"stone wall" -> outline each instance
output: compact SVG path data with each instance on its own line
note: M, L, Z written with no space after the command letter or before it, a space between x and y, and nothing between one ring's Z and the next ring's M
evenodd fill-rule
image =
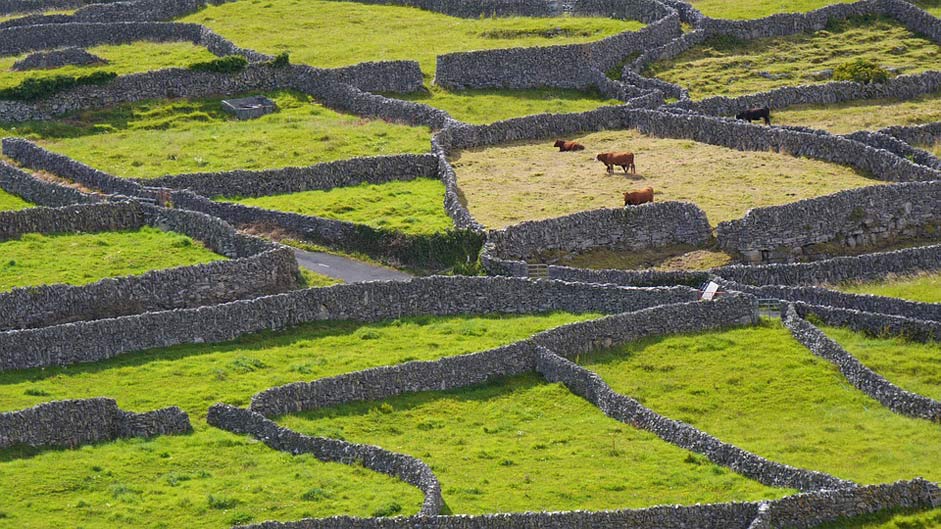
M806 304L801 302L794 302L797 314L804 318L812 317L826 325L840 327L844 327L876 337L902 337L907 340L919 342L935 342L941 340L941 322L916 319L902 316L879 314L851 309Z
M711 278L710 272L688 271L631 270L601 270L583 269L551 265L547 267L549 279L577 282L624 285L642 287L680 285L699 287Z
M710 272L725 279L753 286L770 285L833 285L845 282L879 280L891 275L907 275L935 271L941 268L941 245L935 245L846 257L839 257L806 263L773 264L752 266L742 265L734 265L712 269Z
M99 202L99 198L93 195L86 194L72 188L38 179L29 174L14 167L4 161L0 161L0 189L6 192L17 196L33 204L52 207L58 207L76 204Z
M351 465L360 465L371 470L393 476L422 490L425 496L420 514L435 514L440 512L444 505L438 480L431 469L421 460L407 455L391 452L375 446L353 443L332 439L306 436L280 426L257 413L223 404L216 404L209 409L207 420L211 425L238 434L248 434L275 450L287 452L293 455L308 453L322 461L335 462Z
M483 259L492 258L507 260L527 260L538 257L541 252L556 250L575 253L601 248L616 250L638 250L658 248L675 244L702 245L711 239L711 229L704 213L693 204L680 202L661 202L637 206L586 211L551 219L525 222L489 233Z
M74 448L80 445L131 437L150 437L160 435L191 433L192 429L187 414L177 407L165 408L141 414L120 410L113 399L105 398L56 401L40 404L31 408L16 411L0 413L0 449L22 446L41 448Z
M438 158L429 154L405 154L399 155L354 158L346 160L316 164L304 167L292 167L264 170L248 170L172 175L151 179L137 179L138 183L144 186L186 189L203 196L252 197L354 186L363 183L376 184L420 178L435 178L438 166Z
M102 58L92 54L81 48L72 47L68 47L63 49L46 52L41 52L33 53L14 63L11 69L15 71L24 71L38 69L43 69L56 68L69 65L76 65L80 66L94 64L102 64L108 62Z
M849 139L870 145L878 149L884 149L900 157L906 158L916 163L930 168L936 170L941 170L941 160L925 150L914 147L910 144L882 132L858 131L854 133L845 135Z
M930 146L941 140L941 122L934 122L921 125L909 126L897 126L880 129L879 132L896 138L911 145L926 146Z
M814 257L829 257L847 247L887 245L897 240L914 239L932 239L941 237L941 213L936 206L941 198L941 182L914 182L901 184L869 187L842 191L831 195L798 201L790 204L752 209L741 219L720 223L717 228L717 238L722 249L743 256L748 262L787 262Z
M799 316L793 305L789 305L782 321L795 338L816 355L834 364L852 385L894 412L907 416L941 422L941 402L905 390L890 382L870 369L813 325Z
M146 225L187 235L204 243L211 250L232 259L204 264L151 271L138 275L108 278L83 286L59 284L20 288L0 293L0 330L36 328L76 321L103 319L149 311L197 307L290 290L299 284L297 265L292 249L258 239L238 234L228 225L217 219L194 212L147 207L133 202L125 202L48 208L40 207L12 212L0 212L0 241L12 239L27 233L66 233L134 230Z
M783 300L793 302L802 302L813 305L851 309L880 314L901 316L920 320L941 321L941 304L913 302L900 299L869 295L849 294L818 287L797 287L772 285L760 286L748 286L716 277L714 280L727 290L747 293L759 298Z
M594 68L603 72L615 67L630 54L664 44L681 35L679 15L658 2L648 2L652 9L651 13L662 17L639 31L621 33L592 43L542 47L516 48L451 53L439 55L436 63L435 83L447 89L456 90L475 88L526 88L551 87L584 89L594 85L590 69ZM598 0L592 0L593 8L603 9L602 4L614 4Z
M178 309L31 329L0 332L0 370L7 370L98 361L131 352L186 343L218 343L263 330L277 330L313 321L332 320L376 321L422 315L446 316L462 314L527 313L557 311L618 313L661 304L695 300L698 292L684 287L643 289L594 285L589 286L552 281L529 282L523 279L479 277L427 277L404 282L378 282L309 289L193 309Z

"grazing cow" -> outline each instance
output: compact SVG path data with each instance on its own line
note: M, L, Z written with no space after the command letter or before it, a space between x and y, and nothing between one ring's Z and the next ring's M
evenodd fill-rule
M770 116L770 108L766 106L764 107L747 109L737 114L736 119L740 120L753 121L763 119L766 125L771 125Z
M651 187L646 187L642 189L630 191L623 193L624 201L624 206L634 206L646 203L652 203L654 200L654 189Z
M556 140L553 146L559 148L559 152L578 151L584 150L586 148L584 146L576 142L572 141Z
M626 174L629 167L632 173L636 174L636 170L634 162L634 154L630 152L605 152L597 155L596 159L604 163L609 173L613 172L614 166L621 166Z

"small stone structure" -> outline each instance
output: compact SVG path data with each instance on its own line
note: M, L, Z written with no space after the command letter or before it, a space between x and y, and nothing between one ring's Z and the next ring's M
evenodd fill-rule
M89 52L81 48L73 47L68 47L63 49L46 52L39 52L33 53L21 60L14 63L11 70L18 71L22 71L38 69L50 69L70 65L81 66L97 64L106 64L108 61Z
M251 96L249 97L223 100L221 104L224 111L234 115L241 120L254 119L277 111L277 106L275 102L263 96Z

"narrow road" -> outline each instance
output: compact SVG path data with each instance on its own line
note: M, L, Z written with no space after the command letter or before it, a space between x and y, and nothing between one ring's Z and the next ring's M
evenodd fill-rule
M300 266L313 272L341 280L347 283L351 283L382 280L407 281L413 277L409 274L388 268L373 265L340 256L318 252L312 252L298 249L294 249L297 261Z

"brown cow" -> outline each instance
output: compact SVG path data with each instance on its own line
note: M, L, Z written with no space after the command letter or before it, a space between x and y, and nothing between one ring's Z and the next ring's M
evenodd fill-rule
M647 187L640 190L636 190L625 192L623 193L624 201L624 206L634 206L646 203L652 203L654 200L654 189L651 187Z
M597 155L596 159L606 165L607 170L609 173L613 172L614 166L621 166L626 174L629 167L632 173L636 174L636 169L634 163L634 154L631 152L605 152Z
M584 150L586 148L584 146L576 142L572 141L556 140L553 146L559 148L559 152L578 151Z

